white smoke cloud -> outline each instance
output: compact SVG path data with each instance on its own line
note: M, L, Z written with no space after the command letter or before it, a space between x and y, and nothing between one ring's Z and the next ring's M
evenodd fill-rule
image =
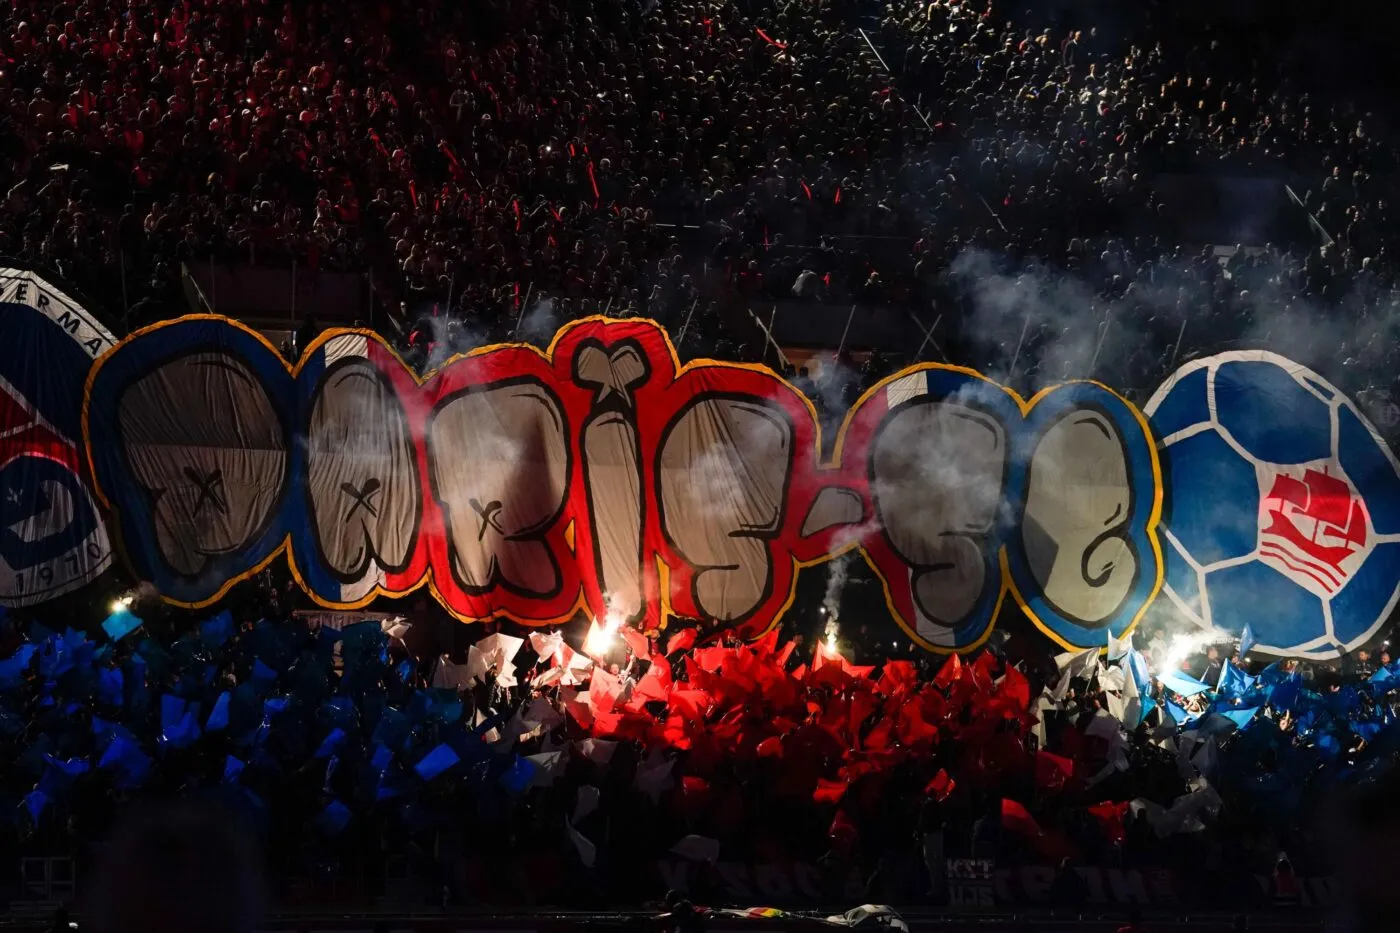
M543 346L548 345L560 324L559 317L556 313L554 299L545 297L533 302L529 308L523 310L514 335L513 340Z

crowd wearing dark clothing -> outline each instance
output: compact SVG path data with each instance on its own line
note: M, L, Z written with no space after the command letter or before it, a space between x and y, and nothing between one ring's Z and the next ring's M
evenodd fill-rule
M1146 5L1107 28L974 2L902 2L875 10L857 3L553 2L287 4L184 0L167 8L70 0L8 5L0 23L1 166L0 251L58 270L113 307L121 294L129 325L176 313L180 264L205 257L367 273L383 326L405 342L467 344L517 334L524 305L547 301L548 321L593 312L648 314L688 326L689 351L756 360L769 350L740 305L779 298L917 308L946 356L1029 382L1092 374L1142 392L1190 354L1244 338L1302 351L1317 342L1303 324L1344 320L1330 357L1359 371L1357 391L1393 358L1388 328L1396 266L1387 250L1394 157L1382 118L1296 86L1264 36L1191 33L1174 5ZM1294 181L1323 233L1309 228L1300 207L1276 240L1267 222L1222 266L1184 234L1158 178L1182 170L1226 179L1261 174ZM1067 337L1088 321L1108 332L1093 352ZM995 294L979 283L993 273L1005 282ZM438 328L414 328L436 313Z

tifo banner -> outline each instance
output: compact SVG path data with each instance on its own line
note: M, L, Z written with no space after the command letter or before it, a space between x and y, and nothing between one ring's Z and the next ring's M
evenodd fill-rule
M94 359L116 344L112 336L71 298L33 272L0 267L0 606L34 605L89 582L111 563L111 548L105 528L78 468L83 386Z
M446 608L464 621L506 616L527 624L556 624L580 609L649 630L675 615L752 635L772 627L793 599L796 571L857 547L884 582L889 609L910 637L935 652L970 649L986 639L1008 593L1048 635L1065 646L1099 646L1130 628L1160 587L1162 485L1156 450L1143 415L1104 386L1085 382L1060 385L1027 401L969 369L927 364L898 373L862 395L841 428L832 461L823 462L816 411L800 392L765 368L705 361L681 366L667 334L653 321L588 319L566 326L545 352L521 344L490 347L453 361L421 381L371 332L334 329L310 346L294 370L256 333L218 316L192 316L153 326L125 340L92 370L84 402L84 431L98 496L110 507L131 568L174 603L203 607L285 551L299 583L324 607L347 610L427 585Z
M1186 364L1146 404L1163 453L1169 508L1165 526L1167 594L1186 615L1204 627L1240 632L1248 623L1262 652L1325 659L1368 642L1388 619L1400 594L1400 463L1351 400L1310 369L1268 352L1230 352Z

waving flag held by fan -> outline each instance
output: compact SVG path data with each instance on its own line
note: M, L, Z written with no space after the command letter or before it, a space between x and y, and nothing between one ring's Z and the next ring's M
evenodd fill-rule
M115 344L114 338L72 298L32 272L0 267L0 405L0 606L35 605L85 584L106 569L112 560L107 532L84 480L75 442L81 437L82 400L85 381L93 360Z

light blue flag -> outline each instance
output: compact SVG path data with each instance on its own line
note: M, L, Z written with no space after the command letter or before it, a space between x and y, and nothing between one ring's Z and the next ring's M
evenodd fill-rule
M1139 696L1145 698L1151 696L1151 677L1144 657L1135 649L1130 648L1126 654L1129 674L1133 679Z
M1247 674L1240 668L1227 659L1221 669L1221 673L1217 689L1223 697L1234 698L1242 698L1255 685L1257 678Z
M1256 643L1256 638L1250 624L1246 623L1241 633L1238 649L1239 655L1242 661Z
M1196 679L1176 671L1167 671L1159 674L1158 678L1167 690L1186 698L1209 692L1210 688L1205 684Z
M124 608L119 608L118 610L110 614L102 624L103 630L112 641L119 641L132 633L143 624L143 620Z
M1241 730L1245 729L1260 711L1259 707L1252 708L1222 711L1218 714L1230 720Z
M1372 693L1378 695L1386 694L1400 686L1400 662L1393 662L1378 669L1372 676L1369 681Z

